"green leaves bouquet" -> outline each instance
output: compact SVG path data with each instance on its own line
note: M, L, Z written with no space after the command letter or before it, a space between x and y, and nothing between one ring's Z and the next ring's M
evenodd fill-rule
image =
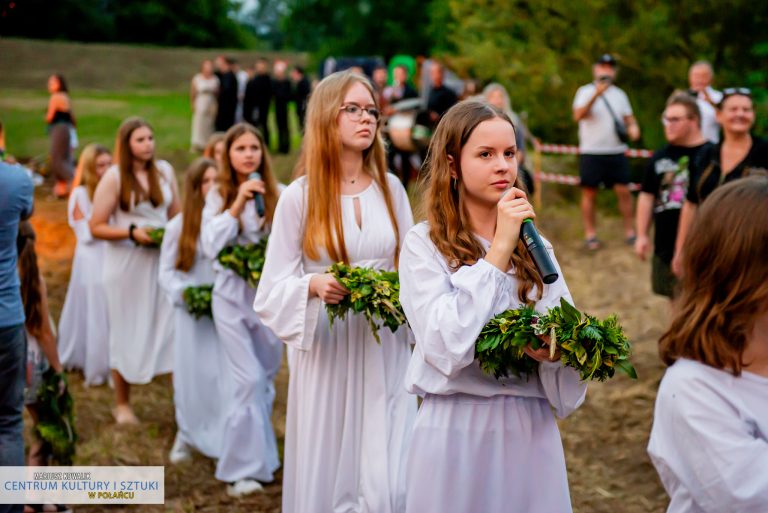
M147 234L153 242L147 246L149 247L160 247L162 243L165 231L165 228L160 227L156 228L148 227L147 230Z
M227 246L219 252L217 259L224 267L230 269L243 279L253 288L257 288L264 265L266 250L268 240L265 236L257 243L253 243L245 245L237 245Z
M39 420L35 428L40 437L51 446L54 460L65 466L72 465L77 437L75 429L74 410L74 402L67 385L66 375L57 373L50 367L43 375L43 380L37 392L37 404Z
M379 322L394 332L406 321L399 297L400 288L398 273L394 272L361 267L352 267L340 262L331 266L328 270L336 279L350 291L339 304L334 305L326 304L326 309L331 327L336 319L344 319L350 311L355 314L361 313L365 316L377 342L382 343L378 334Z
M183 292L183 298L186 304L188 312L197 319L204 316L212 318L212 297L213 285L188 286Z
M537 371L538 363L523 352L529 343L534 350L545 346L539 336L547 334L550 338L550 351L554 355L555 347L560 349L562 363L577 370L582 380L604 381L613 376L617 369L634 379L638 378L636 372L629 360L630 344L616 317L612 315L603 320L582 313L561 297L560 305L548 310L546 314L540 314L531 307L509 310L497 315L486 324L476 342L475 355L483 371L498 378L512 374L519 376L529 376Z

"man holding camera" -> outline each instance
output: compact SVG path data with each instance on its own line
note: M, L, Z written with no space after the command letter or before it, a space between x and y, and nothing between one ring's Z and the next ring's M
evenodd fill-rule
M616 76L616 60L609 54L603 54L592 66L594 81L578 89L573 104L573 115L579 126L580 175L582 192L581 209L585 232L585 247L590 250L598 250L601 245L595 229L595 205L598 188L601 183L607 188L613 188L617 196L619 209L623 219L626 243L633 246L635 240L632 198L629 188L629 166L625 153L628 148L626 142L639 140L640 131L626 93L614 84Z

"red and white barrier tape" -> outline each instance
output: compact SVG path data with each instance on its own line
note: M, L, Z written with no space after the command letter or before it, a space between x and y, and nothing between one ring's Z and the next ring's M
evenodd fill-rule
M540 143L535 145L541 153L568 155L576 155L580 154L578 146L559 144ZM651 150L643 149L628 149L625 153L626 156L630 158L650 158L653 153Z
M538 175L538 179L542 182L553 183L577 186L580 185L580 178L577 176L542 172ZM631 191L638 191L641 189L641 185L637 183L629 183L628 185Z

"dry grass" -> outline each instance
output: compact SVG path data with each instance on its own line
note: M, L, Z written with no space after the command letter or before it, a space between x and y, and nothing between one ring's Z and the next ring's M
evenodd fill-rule
M666 497L645 452L657 385L663 371L656 353L656 342L666 322L668 306L665 300L652 296L649 284L649 266L638 261L624 244L619 221L616 217L602 218L601 235L607 246L597 253L587 253L581 247L580 225L577 206L557 202L558 189L550 186L544 195L546 207L539 211L539 223L543 232L555 245L560 263L578 307L599 316L617 311L635 347L634 362L640 375L637 383L621 376L608 383L590 385L586 404L560 424L566 454L574 511L578 513L631 513L664 512ZM167 376L159 378L149 385L134 387L133 401L142 424L136 427L117 428L111 418L112 394L108 387L85 388L79 375L73 374L71 380L77 406L77 425L81 437L76 464L118 465L166 465L166 504L162 506L137 506L128 508L78 507L79 512L116 511L151 512L276 512L280 511L281 475L260 495L242 500L231 499L225 494L224 485L214 480L214 462L197 455L192 462L177 466L168 465L167 457L175 432L171 383ZM38 191L34 224L38 232L38 246L55 316L59 313L66 287L74 239L66 224L64 203L50 200L47 191ZM277 381L278 394L273 419L281 446L283 441L287 372L284 367Z

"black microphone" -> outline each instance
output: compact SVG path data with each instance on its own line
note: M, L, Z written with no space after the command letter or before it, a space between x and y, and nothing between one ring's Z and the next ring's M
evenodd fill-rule
M555 266L544 244L542 239L533 223L532 219L528 218L522 223L520 236L529 252L544 284L550 284L554 282L558 279L559 275Z
M257 212L260 217L264 217L265 213L265 206L263 196L259 193L255 193L253 198L255 202ZM248 179L250 180L254 179L258 180L262 180L262 175L258 172L253 172L248 175Z

